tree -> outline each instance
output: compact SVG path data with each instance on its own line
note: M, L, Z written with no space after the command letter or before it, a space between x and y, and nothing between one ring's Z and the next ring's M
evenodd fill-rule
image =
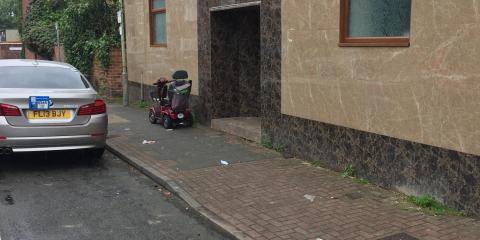
M31 51L46 59L51 59L53 55L56 37L54 24L61 18L61 14L64 7L63 0L30 0L30 2L25 21L21 32L23 41L25 42L27 48Z
M98 59L104 69L108 68L109 60L109 52L110 48L120 46L120 37L118 31L117 15L116 14L119 9L116 1L104 0L77 0L75 1L68 1L60 22L60 26L62 30L62 40L64 45L66 58L69 63L76 67L85 74L89 75L91 72L94 57Z
M20 1L18 0L0 0L0 29L16 29L17 27L17 18L19 9Z
M98 59L105 70L108 66L109 62L109 49L120 46L117 18L118 2L110 0L30 0L30 3L21 33L23 41L28 49L42 57L48 59L52 58L56 41L55 23L58 22L60 29L60 40L63 45L65 51L66 61L74 66L87 75L91 74L91 69L94 58Z

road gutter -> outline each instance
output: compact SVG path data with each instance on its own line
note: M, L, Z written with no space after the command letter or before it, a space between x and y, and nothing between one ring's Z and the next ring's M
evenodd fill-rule
M148 177L174 194L187 203L192 211L196 213L209 225L216 230L233 239L241 240L250 239L242 232L237 229L233 226L221 219L216 215L201 205L173 180L144 163L137 158L130 155L124 151L114 147L107 142L106 149L127 163L135 168Z

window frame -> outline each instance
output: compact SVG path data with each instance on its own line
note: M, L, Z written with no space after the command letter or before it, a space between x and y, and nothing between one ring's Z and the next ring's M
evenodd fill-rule
M340 35L339 46L342 47L410 47L410 36L406 37L349 37L348 32L349 2L351 0L340 0Z
M166 5L164 8L160 8L154 9L153 6L153 1L155 0L148 0L149 2L149 21L150 27L149 25L150 35L150 46L153 47L167 47L167 40L166 38L164 43L156 43L155 40L155 31L154 16L157 14L165 14L165 18L166 16ZM167 25L165 25L165 33L167 33Z

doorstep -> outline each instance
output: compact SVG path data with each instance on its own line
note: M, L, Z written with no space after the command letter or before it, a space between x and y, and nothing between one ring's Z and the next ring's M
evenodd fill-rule
M213 119L211 122L211 127L216 130L220 131L246 139L254 142L261 143L261 119L258 117L234 117L236 118L231 118Z

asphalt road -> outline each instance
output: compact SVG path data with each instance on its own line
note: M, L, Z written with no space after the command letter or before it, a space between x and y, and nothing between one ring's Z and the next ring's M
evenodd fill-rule
M103 159L96 163L76 152L50 154L26 154L18 155L13 158L0 160L0 240L49 240L66 239L70 240L81 239L126 239L130 240L137 239L211 239L227 239L211 229L194 216L183 203L129 166L109 153L106 153Z

